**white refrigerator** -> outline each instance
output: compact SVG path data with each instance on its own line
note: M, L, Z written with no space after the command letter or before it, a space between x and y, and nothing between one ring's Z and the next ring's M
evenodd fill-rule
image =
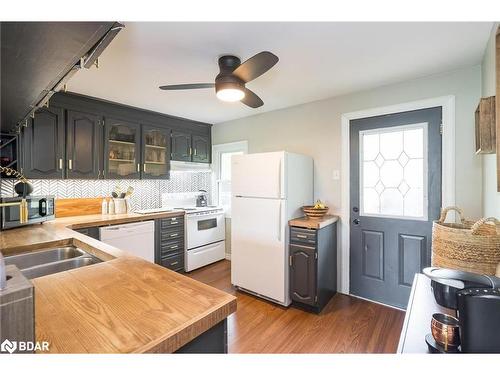
M231 242L231 282L235 287L285 306L290 305L288 266L288 220L303 216L301 206L313 204L313 161L311 157L282 151L232 156L232 189Z

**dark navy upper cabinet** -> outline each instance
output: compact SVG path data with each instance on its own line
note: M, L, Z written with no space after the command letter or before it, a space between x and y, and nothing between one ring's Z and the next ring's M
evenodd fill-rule
M64 113L63 109L56 107L38 109L33 119L28 122L28 126L23 130L21 147L23 155L22 160L22 172L28 178L43 179L45 178L50 179L63 178L65 174L64 156L65 144L65 130Z
M140 147L141 143L140 136L140 124L112 118L105 118L105 125L104 150L104 178L119 178L140 179L141 163Z
M170 171L170 160L189 162L210 163L211 155L211 124L204 123L176 117L73 93L59 93L53 95L49 108L40 109L24 130L21 139L21 166L28 178L123 179L168 179Z
M96 179L101 176L102 164L102 144L103 138L102 117L98 115L74 111L67 111L66 142L66 164L67 170L66 174L67 178L76 179L86 178L91 179Z
M192 145L193 151L192 160L193 162L210 163L210 152L211 154L210 145L210 140L208 136L193 135L192 140Z
M169 178L170 162L170 130L165 128L148 125L142 125L142 140L141 144L142 154L142 164L141 177L144 179L154 179Z
M175 161L191 161L193 151L191 141L192 143L192 137L190 133L179 131L172 131L171 136L171 159Z

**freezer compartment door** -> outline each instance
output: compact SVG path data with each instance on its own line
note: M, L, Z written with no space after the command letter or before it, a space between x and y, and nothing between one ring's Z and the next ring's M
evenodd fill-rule
M265 153L241 155L232 156L232 167L231 171L232 185L232 192L233 196L272 198L285 198L285 178L284 180L285 157L285 152L274 152L270 153Z
M287 254L285 237L287 224L283 218L286 211L286 201L254 198L242 198L234 197L232 201L232 223L231 232L232 236L231 253L231 276L232 284L277 301L285 305L289 304L286 264Z

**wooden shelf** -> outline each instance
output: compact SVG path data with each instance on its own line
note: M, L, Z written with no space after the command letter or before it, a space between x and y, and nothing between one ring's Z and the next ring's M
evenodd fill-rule
M109 161L124 162L135 163L135 160L123 159L109 158Z
M125 145L134 146L137 144L133 142L120 141L111 139L109 139L109 142L112 143L122 144Z
M154 148L159 149L166 150L166 146L159 146L146 144L145 146L149 148Z

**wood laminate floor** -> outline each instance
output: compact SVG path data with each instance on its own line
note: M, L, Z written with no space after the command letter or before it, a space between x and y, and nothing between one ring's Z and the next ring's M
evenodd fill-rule
M228 318L228 341L230 353L395 353L404 318L404 312L381 305L345 295L337 294L319 315L303 311L293 307L285 308L250 295L235 290L230 284L230 261L224 260L187 274L190 277L237 296L237 311Z

